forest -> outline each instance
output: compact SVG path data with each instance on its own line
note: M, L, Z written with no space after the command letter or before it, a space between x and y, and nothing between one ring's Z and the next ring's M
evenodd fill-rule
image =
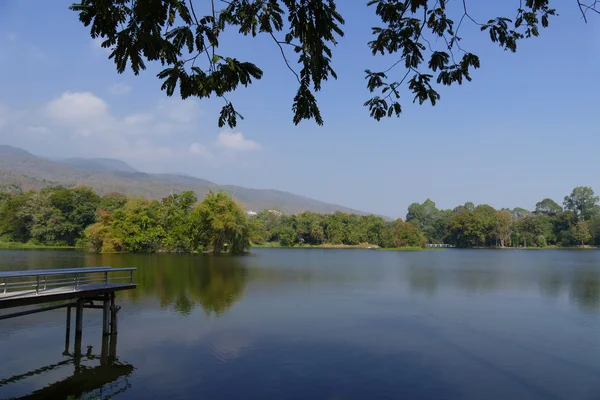
M404 220L389 221L380 216L350 214L339 212L328 214L305 212L293 215L283 214L275 210L265 210L255 215L247 215L241 206L225 192L209 192L201 202L192 191L169 195L160 201L128 197L117 192L101 196L88 187L73 187L51 186L41 190L23 192L15 185L0 187L0 243L24 243L49 246L75 246L98 252L186 252L243 253L253 245L291 247L298 246L350 246L376 248L423 248L429 243L445 243L461 248L544 247L596 246L600 244L600 213L599 198L590 187L577 187L565 197L562 205L548 198L539 201L533 210L519 208L498 210L486 204L478 205L468 202L453 209L438 209L432 200L411 204Z

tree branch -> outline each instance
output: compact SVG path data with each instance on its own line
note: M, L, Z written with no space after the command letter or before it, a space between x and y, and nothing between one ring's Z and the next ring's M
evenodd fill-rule
M295 76L297 80L300 84L302 84L299 76L295 70L290 65L280 41L276 38L272 32L269 32L270 35L275 42L278 46L287 67Z

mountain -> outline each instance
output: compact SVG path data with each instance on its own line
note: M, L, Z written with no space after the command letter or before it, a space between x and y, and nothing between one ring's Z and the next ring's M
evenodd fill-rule
M71 158L58 161L65 165L89 171L102 171L125 172L134 173L138 171L124 162L120 160L108 158L94 158L90 159L80 158Z
M285 213L295 213L303 211L311 211L321 213L329 213L338 211L361 214L367 213L278 190L254 189L230 185L220 185L204 179L174 174L151 174L138 171L122 161L113 159L97 158L92 159L74 158L63 160L52 160L36 156L22 149L0 144L0 184L17 184L24 190L38 190L46 186L59 184L68 187L79 185L87 185L101 194L117 192L132 196L141 196L153 199L160 199L170 194L192 189L201 200L209 190L224 190L228 192L248 210L277 209Z

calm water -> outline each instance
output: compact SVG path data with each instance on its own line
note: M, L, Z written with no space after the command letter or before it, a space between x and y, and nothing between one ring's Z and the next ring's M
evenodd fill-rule
M64 398L71 394L78 398L83 387L95 386L96 398L133 399L391 399L600 399L600 251L449 250L425 252L381 252L365 250L303 250L259 249L244 257L159 255L98 255L72 251L0 251L0 270L95 266L137 266L137 290L119 294L119 335L108 365L98 360L102 343L100 310L84 311L84 358L76 364L64 347L64 309L0 322L0 397Z

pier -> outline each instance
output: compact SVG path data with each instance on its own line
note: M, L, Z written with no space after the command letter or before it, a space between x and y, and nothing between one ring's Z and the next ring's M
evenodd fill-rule
M116 357L117 331L117 315L120 308L115 302L116 291L136 289L136 285L133 281L133 273L137 268L113 268L104 266L81 268L0 272L0 313L0 320L18 317L62 308L66 308L65 346L62 360L54 364L5 379L0 381L0 387L68 365L74 365L74 375L32 393L26 397L31 399L64 398L67 394L79 396L92 390L100 399L109 398L125 390L130 386L126 378L133 372L133 366L118 362ZM83 313L84 309L102 309L102 343L100 355L91 354L91 345L85 355L82 351ZM71 318L73 308L75 312L75 337L73 351L70 350ZM85 360L98 360L100 365L93 368L81 362Z
M66 334L68 343L71 325L71 310L75 308L75 341L81 340L83 317L83 309L103 309L103 335L117 334L117 313L119 308L115 303L115 291L135 289L136 285L133 281L133 273L137 268L113 268L104 266L81 268L0 272L0 310L49 303L53 303L52 305L4 314L0 314L0 320L62 308L66 308ZM66 303L54 304L61 301Z

